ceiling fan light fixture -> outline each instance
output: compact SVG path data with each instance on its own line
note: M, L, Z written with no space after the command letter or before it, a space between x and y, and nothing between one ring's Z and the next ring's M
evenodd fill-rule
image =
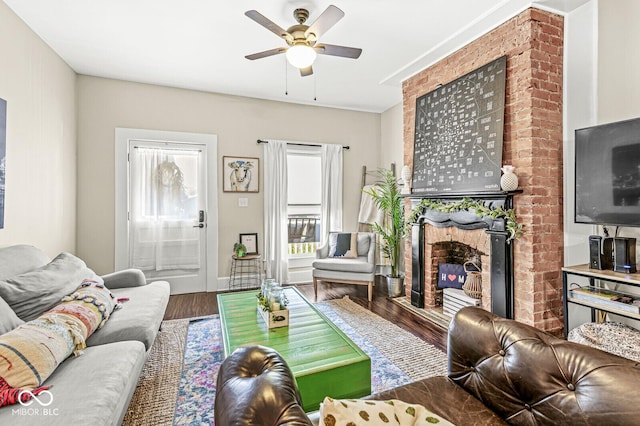
M300 69L305 68L311 66L314 62L317 56L317 54L315 50L309 46L305 45L295 45L286 50L286 57L289 63L293 66Z

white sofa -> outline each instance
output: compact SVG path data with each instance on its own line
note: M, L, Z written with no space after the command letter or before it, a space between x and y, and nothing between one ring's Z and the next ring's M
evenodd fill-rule
M119 298L128 298L121 309L114 311L106 324L87 339L87 347L81 356L66 358L43 384L51 386L52 401L46 407L34 400L30 406L12 405L0 408L0 425L120 425L125 415L147 355L160 327L169 298L169 283L165 281L148 283L140 270L130 269L103 276L105 285ZM56 303L59 295L80 285L79 276L86 273L76 266L85 264L70 254L61 255L52 260L36 247L25 245L16 245L0 249L0 334L8 332L26 320L33 319L51 307L50 303Z

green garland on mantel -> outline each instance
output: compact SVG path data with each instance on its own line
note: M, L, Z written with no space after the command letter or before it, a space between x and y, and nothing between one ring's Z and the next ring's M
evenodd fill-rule
M452 213L466 210L473 211L480 217L487 217L493 219L503 218L505 221L506 229L509 234L507 241L519 238L523 233L523 224L517 222L515 213L513 209L504 209L501 205L494 208L486 206L480 201L465 197L461 201L445 203L439 200L424 198L414 207L407 221L408 228L413 223L415 223L422 214L424 209L427 209L443 213Z

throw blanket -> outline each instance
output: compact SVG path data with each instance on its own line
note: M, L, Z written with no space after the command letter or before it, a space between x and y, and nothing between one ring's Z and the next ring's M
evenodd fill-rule
M384 227L388 225L388 217L380 210L378 208L373 197L368 193L372 190L377 190L376 185L365 185L361 192L361 200L358 218L358 231L363 232L374 232L372 224L376 223ZM389 259L384 253L382 249L384 244L382 239L379 234L376 233L376 248L375 259L376 265L390 265Z
M86 346L85 341L93 332L104 324L118 304L114 295L99 281L85 280L75 292L63 298L61 303L34 320L28 322L7 333L0 336L0 407L30 400L34 395L38 395L50 387L41 385L54 371L60 363L72 354L79 355Z
M384 219L383 214L378 208L374 199L369 193L372 190L376 190L375 185L366 185L361 192L361 200L359 212L358 217L358 223L367 224L380 223L381 225Z

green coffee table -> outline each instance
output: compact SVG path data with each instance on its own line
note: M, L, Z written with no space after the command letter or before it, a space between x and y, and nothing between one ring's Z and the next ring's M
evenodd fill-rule
M317 410L325 395L337 398L357 398L371 394L371 359L324 315L320 312L294 287L284 287L289 302L290 318L288 327L268 329L257 310L257 290L219 294L217 298L222 330L225 358L238 347L252 345L263 345L277 350L287 362L295 376L302 398L305 411Z

